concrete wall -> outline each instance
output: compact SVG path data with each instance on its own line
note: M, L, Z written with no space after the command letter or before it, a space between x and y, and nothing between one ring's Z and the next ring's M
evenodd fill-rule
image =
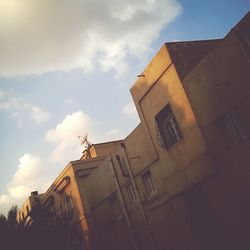
M239 145L232 144L220 125L220 118L227 112L234 108L238 108L248 134L250 125L249 106L249 61L237 37L232 32L224 39L213 42L213 49L206 51L207 55L192 70L182 82L168 52L168 44L164 45L152 60L132 87L131 91L141 122L129 136L123 141L126 151L125 155L122 145L110 154L117 177L122 197L118 202L121 210L124 202L125 210L133 231L131 231L124 213L121 218L115 218L110 202L115 195L119 197L117 188L114 183L108 160L106 160L85 180L85 184L96 229L96 236L100 244L96 249L101 249L105 246L111 249L121 249L124 245L126 249L133 249L131 237L135 239L137 249L205 249L249 249L247 234L249 230L249 178L248 163L249 140L245 141ZM166 104L170 104L180 128L183 137L180 141L166 150L159 145L156 138L155 117ZM123 175L115 156L127 158L126 165L131 168L132 176L139 196L135 203L131 201L126 188L131 182L131 178ZM142 176L149 169L157 191L150 196L146 191Z
M29 217L29 213L42 199L44 195L45 194L38 194L36 195L32 195L27 198L22 207L18 210L17 215L17 220L20 224L22 221L26 221L26 223L27 223L31 222L31 218Z
M111 155L114 167L116 172L129 219L132 225L134 235L138 249L153 249L152 244L159 249L179 249L184 248L189 243L190 249L196 249L197 242L190 231L184 215L187 210L183 198L178 195L188 188L198 183L212 175L214 171L214 163L209 155L206 143L203 138L184 90L181 82L168 54L167 47L163 46L144 71L145 76L138 79L131 89L131 92L139 114L141 122L135 129L123 142L126 149L127 159L126 164L130 166L138 192L140 202L131 202L127 190L127 185L131 182L131 178L123 176L115 156L118 155L122 158L126 158L121 146L116 149ZM107 159L84 180L85 187L96 228L97 237L102 246L106 244L114 250L123 245L128 249L133 249L127 224L124 215L120 219L115 218L111 207L110 200L113 195L118 195L108 161ZM163 107L170 103L181 130L183 136L182 140L167 150L162 148L156 140L155 117ZM158 192L152 195L147 194L142 178L142 174L149 169ZM111 234L116 236L110 238ZM120 210L122 205L120 200Z
M83 231L84 247L88 249L124 249L152 250L150 249L193 250L250 249L248 233L250 229L250 198L249 184L250 174L249 168L250 104L250 88L249 59L246 48L241 39L233 29L226 38L212 42L214 47L210 47L209 41L205 42L207 55L198 63L197 58L191 68L185 67L185 74L178 73L169 53L168 44L165 44L155 56L132 87L131 91L141 122L123 141L104 143L94 145L97 158L80 160L70 163L55 181L46 194L46 199L52 194L55 198L54 206L57 212L61 209L65 195L72 196L74 207L74 217L72 221ZM182 133L182 139L167 149L160 146L157 139L155 116L169 103ZM238 110L248 137L239 144L234 144L222 123L224 115L234 109ZM147 191L142 176L149 170L156 189L151 195ZM61 192L55 191L65 177L70 177L70 182ZM132 185L137 197L132 202L128 192L128 185ZM121 159L129 175L123 175L117 156ZM115 196L117 199L118 215L114 213L112 206ZM198 53L204 53L201 42ZM241 26L236 28L242 34ZM190 52L187 60L192 60ZM186 45L182 43L178 47Z
M65 200L66 196L70 196L73 204L73 217L69 221L72 226L78 231L80 232L78 240L82 242L83 249L89 249L89 224L87 219L85 215L85 201L87 200L83 200L79 190L78 179L76 175L77 171L82 169L85 167L89 169L94 166L87 163L90 161L86 160L87 164L84 166L80 163L84 161L77 161L69 163L66 167L53 183L46 193L42 203L46 206L46 204L51 197L53 197L53 201L52 205L48 205L55 211L56 216L67 215L67 209L65 204ZM69 182L65 185L64 183L66 177ZM88 203L86 205L88 208Z
M145 149L142 142L137 144L138 135L131 134L125 141L129 155L131 158L135 147L130 146L134 143L137 147L141 147L141 160L148 156L148 150L152 155L154 153L154 157L152 156L152 164L145 164L141 162L141 169L151 166L155 174L159 187L159 192L165 192L172 196L186 188L200 181L207 176L211 175L214 169L212 160L208 153L206 143L203 138L182 85L177 74L174 66L169 58L166 46L161 49L144 71L145 77L139 79L131 89L132 94L142 121L144 128L144 136L142 132L141 137L147 138L148 137L152 146ZM155 117L166 104L170 104L179 125L183 138L176 144L167 150L162 148L158 143L156 139L156 130ZM133 170L136 169L132 161L131 163ZM162 71L158 69L162 67Z
M250 84L249 59L242 46L242 42L233 30L226 38L222 40L212 52L208 54L194 70L184 79L183 84L186 90L197 120L218 168L215 177L208 181L203 183L202 187L208 197L210 205L220 223L222 234L230 240L230 245L227 249L249 249L250 245L247 233L250 229L249 225L250 219L249 213L250 203L249 178L250 180L249 162L250 110ZM223 122L223 116L232 110L237 110L241 118L241 125L246 130L247 136L246 140L239 144L234 143Z

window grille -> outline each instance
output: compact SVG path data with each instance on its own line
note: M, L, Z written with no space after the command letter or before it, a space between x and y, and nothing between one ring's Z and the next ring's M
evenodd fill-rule
M152 172L148 171L142 175L142 179L144 183L145 188L147 193L150 195L154 194L156 191L156 187L152 178L151 173Z
M117 199L115 196L110 199L110 204L113 212L116 218L120 218L122 217L121 214L120 207Z
M137 196L133 186L130 182L130 184L128 184L126 188L127 190L128 195L131 202L135 202L137 200Z
M118 155L116 155L116 159L118 163L123 176L128 177L129 175L128 170L123 157L122 158Z
M248 136L247 137L247 133L244 127L240 116L237 110L232 110L224 116L224 120L226 127L227 130L234 144L238 144L246 140Z
M180 141L182 137L182 135L178 125L177 121L171 108L169 104L163 108L155 117L156 127L156 132L157 140L161 147L168 148Z
M72 220L71 219L73 218L74 214L74 209L73 204L72 197L67 195L65 198L65 205L68 219Z

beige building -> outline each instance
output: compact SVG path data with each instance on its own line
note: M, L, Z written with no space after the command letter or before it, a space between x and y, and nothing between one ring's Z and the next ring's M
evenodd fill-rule
M141 122L135 129L120 145L88 178L84 179L86 193L94 221L96 238L93 244L95 249L185 249L250 249L248 233L250 228L250 188L248 164L250 160L249 154L250 116L250 76L249 67L250 39L249 35L250 25L250 14L248 13L229 33L225 38L215 40L166 43L155 56L132 87L131 91Z
M84 183L84 179L91 175L94 170L105 160L105 156L111 154L116 148L119 141L113 141L115 142L102 143L95 145L91 145L88 149L83 152L83 156L80 160L72 161L67 165L56 179L45 193L41 201L44 208L48 209L58 217L62 217L66 216L69 222L75 230L76 241L81 242L83 249L90 249L89 242L92 238L93 226L94 228L91 211L88 204Z
M33 191L29 197L26 200L23 205L19 210L17 214L17 220L19 223L24 222L22 223L28 224L32 222L30 215L30 211L38 204L40 203L42 199L44 194L38 194L38 192L37 191Z
M80 160L70 162L44 195L42 201L45 207L50 207L58 215L66 213L71 224L75 225L83 242L83 249L137 250L199 250L250 249L249 233L250 229L250 173L249 169L250 155L249 148L250 122L250 15L249 12L223 39L199 41L165 43L130 89L141 122L124 140L90 145Z

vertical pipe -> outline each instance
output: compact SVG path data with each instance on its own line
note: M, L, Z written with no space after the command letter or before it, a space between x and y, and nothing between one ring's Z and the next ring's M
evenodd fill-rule
M133 231L130 220L128 215L126 206L124 200L119 183L117 176L117 174L113 164L112 158L109 156L108 158L109 164L113 178L114 178L116 188L119 198L122 208L125 219L126 222L128 227L129 233L133 246L135 250L138 250L137 244L135 239Z
M147 232L151 243L152 247L153 250L157 250L156 244L152 234L152 231L147 217L141 200L137 187L136 183L135 183L132 171L126 150L125 145L124 143L121 143L121 146L123 150L123 152L125 156L125 160L127 165L130 178L131 179L131 183L135 191L137 198L138 196L139 207L141 211L141 213L145 226Z

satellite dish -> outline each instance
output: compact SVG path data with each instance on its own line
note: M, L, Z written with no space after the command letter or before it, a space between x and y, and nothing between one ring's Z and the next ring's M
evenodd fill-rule
M89 148L89 147L91 144L88 139L88 133L84 133L86 134L83 136L78 136L79 142L80 140L80 145L83 146L84 144L85 148Z
M84 133L86 134L83 136L78 136L78 138L80 142L81 146L85 144L87 141L88 133Z

